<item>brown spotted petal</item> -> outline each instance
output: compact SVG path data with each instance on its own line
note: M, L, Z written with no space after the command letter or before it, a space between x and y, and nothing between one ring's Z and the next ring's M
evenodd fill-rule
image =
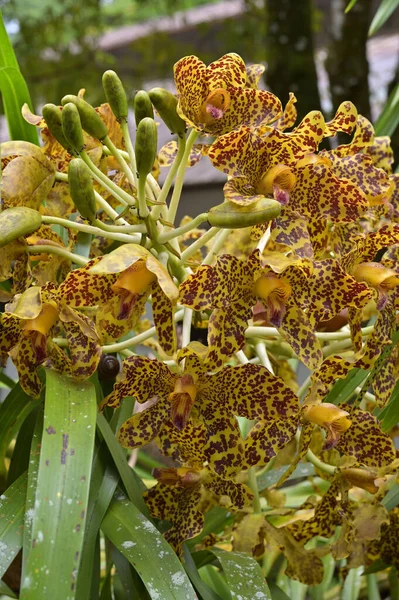
M242 126L239 129L219 137L209 148L208 155L214 167L232 177L245 177L249 182L253 183L261 177L262 173L266 171L269 165L269 158L265 150L265 144L259 135L252 129L248 127Z
M252 278L244 262L232 255L226 254L218 257L216 262L213 266L205 265L201 266L180 285L180 302L185 306L198 310L217 308L225 308L243 299L247 299L248 290L252 289Z
M325 320L338 314L344 309L350 307L359 309L366 305L373 297L373 293L368 286L363 283L358 282L354 277L346 273L337 260L331 259L325 259L314 263L313 273L309 280L310 305L312 312L318 314L318 320Z
M176 330L174 320L174 312L175 302L166 295L158 283L157 283L152 286L152 310L155 326L157 331L158 341L161 347L168 356L172 354L176 351L177 343Z
M349 156L366 151L366 155L374 140L374 129L370 121L363 116L359 114L356 120L356 129L353 137L350 143L341 145L327 153L330 157L333 154L339 157Z
M316 536L321 536L327 538L333 537L337 526L341 524L342 520L342 506L347 500L347 491L349 486L345 487L340 478L336 478L331 484L329 488L322 498L317 504L315 508L314 516L306 521L299 520L287 527L294 539L303 545Z
M99 275L91 272L91 269L101 261L103 257L98 257L93 259L83 267L71 271L59 288L59 294L66 302L69 306L78 307L88 307L103 304L109 300L114 294L111 286L116 282L117 277L116 273L103 274Z
M300 167L296 169L297 183L290 195L290 204L293 209L308 217L327 218L334 222L346 222L355 221L364 214L368 207L368 201L363 192L350 180L337 177L328 165L321 162Z
M73 376L77 379L88 379L96 370L102 354L102 350L97 337L94 331L94 324L84 315L79 315L79 319L74 321L64 322L64 327L69 346ZM87 333L89 330L89 336Z
M245 417L251 420L258 419L266 420L271 419L288 418L298 413L299 407L299 400L295 393L284 383L282 379L274 375L264 366L248 363L234 367L226 367L208 378L208 385L212 387L219 403L235 415Z
M244 177L234 177L226 182L223 188L224 196L225 200L230 201L242 206L246 206L263 199L265 194L259 193L259 195L253 185Z
M337 446L340 451L348 456L355 457L359 463L372 467L380 467L388 465L396 458L396 452L392 440L388 434L382 432L376 417L365 411L353 407L349 414L353 425L345 432L341 436ZM351 408L344 406L349 410Z
M182 555L182 545L185 541L194 537L200 533L203 529L204 517L202 513L199 509L200 500L202 495L199 483L196 487L173 487L163 483L157 483L157 485L144 493L144 498L152 517L171 522L172 526L165 534L165 538L178 554Z
M374 165L378 168L380 168L390 175L392 172L392 167L394 160L393 151L391 145L391 140L389 136L379 136L374 138L372 145L367 146L365 150L367 155L371 156Z
M331 170L334 175L340 179L345 179L354 183L363 193L370 204L372 206L389 202L392 192L391 182L387 173L382 169L375 167L370 157L363 153L341 157L336 157L332 152L328 156L331 162Z
M324 570L322 560L318 555L316 550L306 550L303 545L295 540L287 528L276 528L265 519L261 532L264 547L266 552L275 551L283 552L288 564L285 573L288 577L299 581L307 585L318 585L323 579Z
M146 445L150 442L160 433L167 418L170 408L169 404L166 399L160 397L157 402L148 408L135 414L135 415L123 423L118 433L118 441L124 447L132 449Z
M330 122L326 123L325 132L325 137L334 135L339 132L343 132L349 134L353 133L358 115L357 110L353 103L345 100L338 108L334 118Z
M323 359L321 344L316 335L313 327L306 313L297 306L294 301L288 301L280 324L278 330L290 345L300 360L310 369L316 369L321 363Z
M245 461L242 468L249 468L253 466L260 467L267 464L276 455L278 451L285 447L288 442L292 440L297 431L299 420L298 416L294 416L286 419L261 420L252 427L245 441Z
M140 356L127 357L123 362L123 367L122 378L114 386L113 392L104 400L103 406L108 405L112 407L118 407L125 396L134 396L138 402L143 403L155 396L164 397L168 396L173 390L175 377L163 362Z
M209 352L207 360L208 368L217 368L221 367L228 357L242 349L245 343L245 331L248 325L248 321L252 316L252 306L255 302L255 299L249 303L244 299L240 299L229 306L225 308L218 308L213 311L208 323L208 338Z

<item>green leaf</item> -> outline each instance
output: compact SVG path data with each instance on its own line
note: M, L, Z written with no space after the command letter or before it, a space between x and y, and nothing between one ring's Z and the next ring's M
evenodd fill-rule
M382 112L375 123L375 131L376 135L381 136L385 135L388 136L392 136L396 129L399 123L399 84L397 84L389 96L389 97Z
M23 104L27 103L32 110L32 106L30 96L26 83L21 73L11 44L6 31L3 20L2 15L0 10L0 91L2 95L4 107L11 139L28 141L39 146L36 128L25 121L22 116L21 111Z
M237 598L241 597L242 600L252 600L256 598L260 600L272 600L271 594L258 562L253 557L241 552L227 552L213 547L210 551L217 557L222 567L228 586L233 598Z
M358 0L350 0L350 1L346 7L345 9L345 13L347 13L353 8L357 1Z
M269 586L270 588L272 600L291 600L287 594L278 586L274 582L270 582Z
M333 403L337 405L348 400L355 391L356 388L365 380L369 373L370 372L362 369L352 369L345 378L337 381L332 388L326 397L325 402Z
M376 573L385 570L390 567L380 558L375 561L368 567L364 570L363 574L366 575Z
M34 511L32 521L32 540L22 584L20 598L32 600L52 600L56 598L75 598L77 570L79 566L85 528L93 453L97 407L94 385L89 382L77 382L54 371L46 369L46 393L43 431Z
M7 597L13 598L17 598L16 594L8 587L4 581L0 581L0 594L4 595Z
M185 543L183 547L184 555L184 561L183 565L189 577L197 592L199 593L202 600L222 600L222 598L210 587L202 580L195 562L186 544Z
M399 5L399 0L382 0L371 23L369 30L369 36L374 35L384 24L389 18L395 10Z
M394 508L399 505L399 484L395 483L393 486L386 495L382 501L382 503L388 511L392 510Z
M23 423L27 417L39 404L41 400L34 400L27 395L22 389L18 382L9 393L3 402L0 406L0 477L6 479L6 474L7 470L5 460L7 450L11 442L17 435Z
M1 519L0 520L0 578L3 576L19 551L22 546L22 538L25 507L25 501L27 486L27 474L25 473L10 486L0 498Z
M125 452L116 439L115 435L103 414L99 413L97 417L97 427L109 449L129 498L137 507L142 513L148 515L148 511L142 495L146 488L142 481L130 467L127 462Z
M391 430L399 421L399 382L397 382L393 391L390 399L388 404L378 414L378 418L381 422L381 427L382 431L387 432Z
M166 600L194 600L196 596L189 580L177 556L163 537L150 521L139 511L133 503L128 500L114 500L110 506L102 523L101 527L104 533L109 539L130 562L139 574L151 597Z
M282 475L286 470L286 466L270 471L267 471L258 477L257 476L258 489L260 491L277 483ZM287 481L291 481L297 479L314 475L315 471L314 465L309 463L300 463L295 470L287 480Z
M25 518L23 534L22 572L23 579L31 546L32 534L32 517L34 513L38 472L39 470L40 453L43 430L44 410L42 406L39 409L31 444L30 449L30 456L28 474L28 481L25 506Z
M7 478L7 486L9 486L21 475L26 471L28 471L29 465L31 444L36 423L38 416L38 411L42 409L37 407L35 410L30 413L23 423L19 431L14 447Z
M341 596L342 600L357 600L359 596L360 589L361 583L361 578L363 571L363 565L361 567L350 569L348 574L345 580Z

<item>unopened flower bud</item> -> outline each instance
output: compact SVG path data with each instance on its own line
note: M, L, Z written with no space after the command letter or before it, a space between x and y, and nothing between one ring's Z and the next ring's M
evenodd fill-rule
M0 212L0 248L19 238L35 231L42 225L42 215L37 211L28 207L20 206L15 207L7 208Z
M247 206L239 205L229 201L223 203L210 209L207 219L211 226L231 229L242 228L255 225L269 221L279 215L281 211L281 204L275 199L264 198Z
M71 197L77 209L82 216L90 221L96 220L96 202L92 178L89 169L81 158L76 158L70 161L68 171L68 178Z
M62 112L62 129L65 137L70 148L77 153L80 153L85 147L81 122L77 107L72 103L68 103L64 105Z
M134 101L134 111L136 124L137 128L141 120L147 117L154 119L154 113L152 104L148 93L144 90L140 90L135 94Z
M180 136L184 135L186 130L186 122L177 114L177 106L178 102L176 97L170 92L162 88L158 87L149 91L149 96L154 106L162 119L171 132Z
M114 114L118 121L127 120L128 116L128 103L126 93L119 77L113 70L108 70L103 74L102 81L103 87L107 101L109 104Z
M365 469L353 467L340 470L342 475L351 485L362 488L372 494L377 493L379 488L375 483L377 479L377 475Z
M62 119L61 110L59 106L49 103L43 107L42 112L44 118L47 126L53 136L64 148L70 152L74 152L64 135L62 124Z
M89 135L99 140L102 140L109 135L108 129L104 122L94 108L87 102L84 99L74 95L66 95L61 101L63 106L69 103L73 103L76 107L79 113L82 127Z
M135 149L137 165L137 170L139 178L146 178L149 173L151 173L153 165L155 161L157 150L157 127L155 121L148 117L146 117L140 121L137 130L135 145Z

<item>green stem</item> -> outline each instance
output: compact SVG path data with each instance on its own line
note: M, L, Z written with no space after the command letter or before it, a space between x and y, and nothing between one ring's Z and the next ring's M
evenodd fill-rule
M92 223L94 225L105 232L120 233L146 233L146 228L144 224L140 224L116 226L106 224L98 219Z
M157 241L162 244L169 241L194 229L199 225L207 220L207 213L202 213L196 217L185 225L184 225L169 232L163 233L160 234Z
M181 263L183 264L201 248L217 234L220 230L220 228L212 227L197 240L190 245L181 255Z
M262 342L257 342L255 345L255 349L256 353L258 356L262 365L266 367L272 374L273 372L273 368L270 360L264 343Z
M152 327L146 331L139 334L127 340L120 342L103 346L102 348L105 353L109 353L118 352L129 347L140 344L156 334L156 327ZM175 322L183 320L184 309L175 312L174 319Z
M128 152L119 151L122 157L129 159L132 173L133 174L134 182L135 187L137 188L137 170L136 159L134 150L131 139L128 124L126 120L122 120L120 124L122 133L127 151Z
M89 260L77 254L75 254L57 246L47 245L33 245L26 248L27 252L31 254L52 254L63 257L79 265L84 266L89 262Z
M203 260L202 264L211 264L224 244L227 238L232 230L230 229L223 229L219 231L210 250Z
M141 219L146 219L150 213L147 205L146 198L146 178L140 177L138 181L138 205L139 215Z
M108 203L98 192L94 190L96 200L101 209L111 218L116 221L116 220L120 220L124 224L128 225L128 223L122 218L119 215ZM64 182L68 183L68 174L60 172L56 172L55 178L57 181Z
M80 156L89 168L91 172L94 179L105 189L117 200L122 204L126 206L133 206L137 203L134 198L118 186L111 180L105 175L102 172L92 161L89 156L85 151L80 152Z
M184 308L183 324L182 331L182 348L184 348L189 344L191 336L191 327L193 310L189 308Z
M60 225L64 227L74 229L95 235L100 236L119 241L136 244L140 242L141 235L131 235L119 233L107 232L93 226L57 217L43 215L42 218L43 223L54 224Z
M185 173L187 166L189 156L193 145L199 133L193 129L192 129L186 141L185 149L180 163L178 167L175 183L169 208L168 215L168 220L173 224L175 219L178 207L180 201L181 193L183 185Z
M281 336L277 329L272 327L251 326L246 329L246 337L270 337ZM348 331L338 331L336 332L315 332L316 337L322 341L335 340L349 340L351 337L351 333ZM362 329L362 335L366 336L372 332L375 326L369 326Z
M165 204L172 184L178 169L180 165L184 155L186 146L186 137L185 135L182 137L178 137L178 151L176 156L166 178L160 194L157 200ZM152 215L154 219L158 219L162 211L162 206L155 206L152 211ZM166 211L166 218L168 218L168 215Z
M254 495L253 504L254 514L261 514L262 512L258 487L258 483L256 475L255 467L251 467L248 471L248 480L247 482Z
M310 385L311 380L311 376L308 376L303 383L299 389L297 393L298 396L300 400L302 400L306 393Z
M137 187L137 182L134 176L132 171L126 162L123 156L120 151L113 143L109 136L106 136L103 140L103 142L120 164L122 170L131 186L136 189Z
M334 475L336 471L336 467L335 467L324 462L319 459L313 452L310 448L307 451L306 455L306 459L310 462L316 467L327 474Z

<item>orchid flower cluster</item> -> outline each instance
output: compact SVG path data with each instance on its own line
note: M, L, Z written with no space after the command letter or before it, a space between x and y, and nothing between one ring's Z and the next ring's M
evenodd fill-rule
M2 143L1 296L6 305L0 321L0 353L3 363L11 356L24 391L34 399L41 395L40 367L46 366L81 381L95 375L104 354L118 354L123 364L112 391L103 399L99 409L117 409L126 397L135 397L137 410L118 430L119 443L130 451L154 442L167 461L155 471L144 497L153 518L170 522L165 537L181 557L184 543L202 532L206 513L219 505L236 514L235 522L202 539L198 547L214 544L251 553L257 558L282 551L287 560L287 575L312 586L323 581L323 555L347 559L347 569L368 564L379 558L398 567L398 509L388 510L382 501L396 480L398 465L392 432L378 418L389 404L398 374L397 311L399 304L399 176L391 173L393 160L389 137L376 137L371 123L348 101L339 106L332 121L313 110L297 125L296 98L292 93L284 108L276 96L257 87L264 67L246 64L233 52L207 66L195 55L180 59L174 68L177 96L159 88L135 96L136 140L131 142L126 94L116 73L107 70L102 81L108 102L95 109L84 100L84 91L64 97L61 106L45 105L42 117L24 108L25 119L40 128L44 144L41 149L26 142ZM190 215L174 226L185 175L202 157L226 175L223 203L200 215ZM298 508L291 507L289 490L301 474L299 462L315 485L315 495ZM153 107L176 138L159 149ZM358 384L342 395L332 394L340 382L354 378ZM207 346L192 339L193 327L207 329ZM170 167L162 188L158 182L160 168ZM272 484L261 487L266 474L279 473ZM338 134L347 134L348 144L338 144Z

